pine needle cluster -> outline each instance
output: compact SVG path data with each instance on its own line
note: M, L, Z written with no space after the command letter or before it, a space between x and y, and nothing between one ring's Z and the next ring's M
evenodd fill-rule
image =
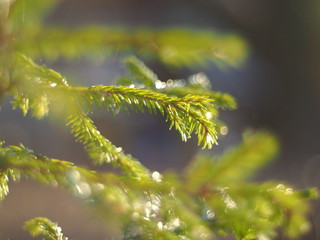
M230 65L238 64L245 55L245 43L235 35L222 36L214 33L174 29L160 31L113 29L97 26L81 28L75 30L46 26L38 18L44 18L46 14L58 1L29 0L27 4L22 0L0 2L0 99L10 98L13 109L20 109L24 116L29 115L41 119L50 115L65 122L77 142L82 144L94 164L110 164L120 170L119 174L108 172L96 172L76 166L71 162L50 158L34 152L23 145L9 147L2 141L0 147L0 200L5 199L9 192L8 182L23 179L32 179L51 186L63 187L107 216L121 216L123 235L116 239L202 239L223 238L232 234L237 240L266 239L274 237L280 229L286 235L293 238L307 231L309 227L307 216L309 208L307 200L317 197L316 189L297 190L278 182L251 183L249 178L261 167L273 158L277 152L277 140L268 132L247 133L240 145L220 156L211 156L200 152L181 175L152 172L101 134L91 118L92 112L104 109L115 115L121 111L147 112L163 115L169 128L179 132L183 141L197 136L199 147L211 149L217 142L223 123L218 119L220 110L236 108L236 101L229 94L212 91L209 79L202 73L198 73L185 80L160 80L156 74L136 57L128 57L124 62L128 74L118 79L112 86L99 85L88 87L71 85L64 76L47 66L38 64L39 59L54 60L61 57L71 59L83 57L92 58L106 58L114 51L134 52L140 55L157 58L165 64L177 66L204 63L211 60L219 64ZM45 218L36 216L24 225L33 237L40 235L47 240L66 240L57 224Z

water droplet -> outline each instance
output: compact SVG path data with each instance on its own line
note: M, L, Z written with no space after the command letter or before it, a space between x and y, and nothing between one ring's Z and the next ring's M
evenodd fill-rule
M64 85L68 86L67 80L64 78L61 79L61 80Z
M180 225L180 220L181 219L178 218L174 219L173 224L175 227L179 227Z
M146 201L146 206L147 208L151 208L152 204L149 200L147 203Z
M211 112L208 112L204 115L208 118L207 119L211 120L213 116Z
M224 199L225 205L226 203L227 208L232 209L237 208L237 204L233 201L229 195L226 195Z
M285 188L284 184L278 184L276 187L276 189L283 190L285 190Z
M171 222L166 223L167 229L170 231L174 231L181 226L180 220L179 218L175 218L170 221Z
M139 84L135 87L140 88L145 88L145 85L143 84Z
M190 83L193 84L200 84L202 87L206 88L210 88L211 86L210 81L206 75L204 73L200 72L200 73L195 74L189 78Z
M79 180L80 182L81 177L81 173L80 175L79 171L72 169L73 170L69 170L67 173L67 178L71 183L76 184Z
M223 126L220 128L220 132L222 135L226 135L228 132L228 127L227 126Z
M270 238L263 234L258 235L258 238L256 239L261 240L270 240Z
M151 214L151 210L148 208L145 209L145 215L147 219L148 217L148 220Z
M182 136L182 141L187 142L187 135L183 133Z
M215 216L215 213L209 209L206 211L206 218L209 220L213 220Z
M157 227L161 230L163 230L163 223L162 222L158 222L157 225Z
M151 207L152 210L156 212L159 211L159 207L157 205L153 204Z
M186 81L182 79L180 80L176 80L174 85L177 87L182 87L186 85Z
M176 189L172 188L169 194L170 197L175 197L175 190Z
M105 156L105 161L108 163L112 161L112 159L108 153L106 153Z
M166 87L166 83L159 80L158 79L155 83L155 87L158 89L162 89Z
M285 194L288 195L293 194L293 189L291 188L286 188L285 190Z
M117 147L116 150L116 152L121 152L122 150L122 148L121 147Z
M89 184L85 182L81 182L75 185L75 190L77 191L76 194L77 194L82 198L87 198L92 194L91 189Z
M210 144L214 143L214 139L213 138L209 133L206 137L206 142Z
M171 87L173 84L173 80L170 79L166 81L168 82L166 83L168 87Z
M106 188L105 187L105 186L101 183L97 183L94 185L94 189L97 191L101 191Z
M57 83L52 83L51 82L50 87L56 87L57 85Z
M156 182L158 183L162 181L162 175L158 172L156 171L152 173L152 179Z

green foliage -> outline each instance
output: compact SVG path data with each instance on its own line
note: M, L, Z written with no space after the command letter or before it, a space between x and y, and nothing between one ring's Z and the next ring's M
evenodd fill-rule
M137 82L141 84L146 87L153 88L156 86L156 82L159 80L156 74L143 63L136 58L135 57L131 57L126 59L125 63L126 63L127 68L131 74L134 80L132 82ZM131 83L131 81L132 80L127 81Z
M8 171L1 171L0 174L0 200L3 200L9 192L8 183L9 179L8 178Z
M102 26L89 26L76 29L66 29L54 26L43 28L41 20L48 9L58 2L57 0L43 1L32 0L29 4L24 0L18 0L13 4L8 21L11 33L15 36L14 47L17 51L23 52L33 58L45 58L54 60L61 56L70 59L85 56L92 58L92 56L102 59L115 53L122 52L130 52L134 51L148 57L155 57L167 64L176 66L185 65L204 64L208 59L220 64L239 65L247 53L245 43L242 39L235 35L230 35L214 33L207 31L201 31L182 29L173 29L156 31L149 29L141 29L133 31L128 29L110 28L106 28Z
M202 239L210 239L214 234L232 233L239 239L254 239L259 235L273 236L276 228L280 225L288 235L293 237L307 230L309 226L305 216L308 206L304 204L306 199L314 194L314 189L299 191L295 191L290 187L280 183L268 182L261 184L249 183L245 181L246 177L254 173L257 167L268 158L275 154L275 139L267 133L259 133L245 137L245 143L221 156L218 163L214 157L201 156L195 162L190 164L181 180L171 174L166 174L162 176L157 172L150 173L150 177L145 179L133 180L129 178L108 173L96 173L75 166L71 163L47 158L24 147L10 146L6 148L1 148L0 168L4 171L10 171L13 179L31 178L47 184L63 186L76 196L85 200L94 208L100 210L104 209L111 214L120 214L123 220L125 232L131 232L131 229L141 229L134 235L139 239L180 239L184 236L190 239L197 239L200 233ZM231 173L238 173L224 179L220 172ZM253 163L253 167L244 163L248 161ZM266 155L259 155L262 151ZM242 164L245 168L239 168Z
M184 64L203 63L209 60L222 61L232 65L245 56L246 51L242 40L235 36L219 36L213 33L174 29L155 32L150 30L127 31L123 29L108 29L101 27L88 27L70 31L69 29L46 27L39 20L57 1L21 0L17 0L10 6L9 17L1 13L0 44L0 100L6 96L11 99L12 107L21 109L24 116L28 114L39 119L49 116L64 121L77 141L83 144L94 164L108 163L120 169L121 173L95 172L76 166L71 162L50 158L34 152L26 147L0 145L0 201L9 193L8 180L32 179L51 186L63 187L101 213L109 222L117 216L124 234L117 239L209 239L223 237L229 234L240 240L259 239L263 237L274 237L279 227L288 237L296 237L308 230L307 214L310 208L306 201L317 197L317 189L294 190L289 186L276 182L252 183L249 178L277 154L277 140L267 132L246 133L241 144L220 156L199 153L182 174L151 172L137 160L112 143L101 134L90 117L93 111L105 109L113 114L123 111L148 112L163 115L171 129L178 131L184 142L195 134L201 148L210 148L217 143L218 134L224 125L218 118L220 109L236 109L236 102L232 96L211 90L210 80L202 73L198 73L185 80L181 79L160 80L155 73L136 57L129 57L124 61L128 74L117 80L116 85L108 86L100 85L88 87L71 85L61 74L45 66L35 63L40 58L55 59L61 56L70 59L82 56L104 56L118 50L156 57L165 63L177 66ZM43 239L66 240L59 226L45 218L36 218L27 222L25 226L32 236L42 235Z
M307 206L303 205L304 199L299 192L295 192L292 188L280 183L268 182L261 184L247 183L246 180L274 156L277 151L277 145L275 139L268 133L259 132L259 133L246 135L242 144L236 148L231 150L220 157L216 158L212 158L205 156L199 156L191 165L187 170L188 188L195 194L203 196L206 200L206 205L215 210L217 219L220 213L220 222L216 223L219 229L229 228L231 225L231 230L238 239L254 239L261 234L266 235L273 236L276 226L284 224L284 230L289 236L293 237L297 235L299 231L305 231L309 226L307 221L302 219L300 210L306 211ZM222 198L218 198L212 194L220 194ZM237 219L240 221L233 221Z
M67 240L68 238L63 236L61 232L61 228L56 224L45 218L36 218L34 219L29 221L25 223L25 227L30 233L33 236L43 235L43 239L46 240Z
M211 60L221 64L239 65L241 63L240 59L245 57L244 44L240 38L233 36L225 36L203 31L178 30L176 29L154 32L148 29L138 30L134 32L121 29L98 27L89 27L74 30L66 29L51 28L39 31L35 33L29 38L25 37L23 41L17 41L14 46L20 51L24 52L30 56L35 58L44 57L48 59L53 60L60 56L67 58L76 58L82 56L92 57L92 53L97 58L103 59L109 55L115 54L120 51L125 53L137 49L139 54L150 57L158 58L166 64L176 66L183 65L204 64L207 60ZM33 44L36 40L37 45Z
M95 160L95 162L99 164L111 162L121 167L121 170L129 176L140 179L145 179L149 177L148 170L143 167L140 162L128 155L126 155L122 152L122 148L114 146L110 141L103 137L93 124L92 120L85 115L80 115L76 116L71 116L69 120L68 125L72 125L71 130L74 134L78 141L84 144L88 152L90 157Z
M268 133L259 132L252 136L245 136L242 145L220 157L213 160L205 156L201 155L194 161L192 166L188 170L188 178L193 185L189 187L195 191L206 182L213 184L223 185L233 183L237 183L242 184L244 180L247 180L250 175L263 166L274 156L277 151L277 144L275 139ZM241 159L246 159L246 161L241 161ZM199 175L195 174L199 172Z

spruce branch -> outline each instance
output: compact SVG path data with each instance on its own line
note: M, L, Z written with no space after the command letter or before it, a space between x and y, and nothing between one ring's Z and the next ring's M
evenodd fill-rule
M111 142L101 135L91 120L84 112L83 105L86 107L85 111L91 110L93 106L106 109L113 113L129 108L143 112L146 108L152 113L160 112L170 123L170 128L174 128L179 131L184 141L191 137L192 132L198 134L198 143L204 147L212 148L212 144L216 143L216 135L215 124L207 118L206 114L210 109L210 99L206 97L187 95L181 98L171 96L148 89L137 89L125 87L106 86L80 87L69 86L64 77L54 71L43 66L39 66L25 56L18 54L16 69L21 71L16 73L17 87L12 89L12 93L14 97L13 107L20 107L25 115L31 108L35 117L41 118L48 114L53 105L61 103L67 104L69 112L74 112L68 120L68 125L71 125L71 131L79 142L83 143L88 152L90 157L97 163L111 162L120 167L127 175L141 179L146 179L150 177L148 170L143 167L139 162L130 156L123 153L121 148L114 146Z
M34 179L42 183L55 185L58 184L65 187L69 187L69 183L66 181L65 176L68 171L77 168L70 162L64 161L60 161L56 159L51 159L40 154L35 153L31 150L27 148L22 145L18 146L10 146L6 148L1 147L0 151L1 155L0 160L0 168L2 172L6 173L6 179L8 180L10 175L13 180L20 179L21 177L30 178ZM86 171L86 174L89 175L89 171Z
M127 57L124 61L126 68L131 74L131 75L135 77L135 80L139 82L148 88L150 88L154 87L156 82L158 79L157 75L148 67L141 61L132 55L131 57Z
M60 56L73 59L82 56L86 56L92 59L103 59L107 56L118 54L119 51L132 53L133 50L141 55L156 57L166 64L177 66L185 65L190 66L197 64L204 64L209 61L213 61L221 65L231 65L235 66L239 65L246 55L246 45L242 39L232 34L228 35L204 31L181 29L173 29L157 31L149 29L130 31L123 29L109 28L94 26L77 29L49 28L43 28L36 31L29 38L19 39L14 43L17 50L25 53L33 58L39 58L44 57L48 59L54 60ZM36 46L33 42L37 42Z
M55 223L46 218L40 217L32 219L26 222L25 223L24 228L33 236L37 236L42 235L42 239L45 240L68 240L68 238L64 236L62 232L61 233L61 228Z
M31 108L32 112L32 115L40 119L48 115L49 109L50 97L48 96L49 92L44 89L49 88L53 88L56 86L68 86L66 79L62 75L55 71L46 67L47 66L41 66L37 64L31 59L24 55L20 53L16 53L13 58L13 62L11 72L11 81L10 92L13 97L12 104L14 109L19 107L25 116ZM54 102L66 100L61 93L59 96L56 96Z
M180 97L182 97L186 95L194 95L205 96L209 98L212 102L213 107L217 110L214 111L217 111L219 109L223 109L233 110L237 108L237 104L235 100L230 94L214 91L205 90L201 89L195 89L191 87L185 86L187 87L172 87L166 88L165 87L164 92L169 95L174 95Z
M83 144L88 152L89 156L94 160L96 164L108 163L112 163L117 166L119 166L124 173L131 177L142 180L146 180L150 179L150 175L148 170L137 160L128 155L124 154L121 147L116 147L108 140L100 134L93 122L89 117L84 114L80 114L78 115L70 116L67 125L70 125L72 133L74 134L77 140Z
M33 115L39 118L47 115L50 107L49 104L56 102L62 97L66 103L73 103L77 100L81 106L82 100L89 111L94 104L100 108L105 108L113 113L129 108L143 112L146 108L152 113L160 112L170 123L170 129L174 127L180 133L183 140L186 141L194 133L198 135L198 144L204 148L206 147L211 148L213 144L217 144L217 135L214 122L209 120L206 114L213 110L210 97L199 95L186 95L181 98L171 96L149 89L141 89L125 87L106 86L100 85L88 88L84 87L77 87L69 86L64 77L54 71L43 66L38 66L30 59L20 54L17 55L18 64L17 69L21 69L18 76L20 86L12 91L14 98L13 106L21 108L25 115L29 108L33 109ZM153 76L152 72L142 65L138 69L136 64L130 63L130 64L138 76ZM23 63L26 67L20 67Z
M35 34L39 33L43 27L43 22L49 11L53 9L57 5L60 0L48 0L44 1L40 0L27 0L29 1L21 0L15 0L11 1L7 23L6 25L8 26L12 34L20 41L29 40L33 38Z
M108 28L101 26L90 26L77 29L67 29L60 27L44 27L43 20L49 11L60 1L56 0L49 0L45 1L37 0L29 0L27 3L23 0L16 0L10 7L8 21L7 19L8 30L15 40L12 44L14 49L18 51L23 52L33 58L40 58L55 59L61 56L67 58L77 58L81 56L85 56L96 59L103 59L107 56L120 52L132 52L132 50L146 56L152 56L157 58L167 64L176 66L185 65L203 64L211 60L223 65L227 64L235 66L240 64L246 55L247 47L244 41L239 37L233 34L214 33L210 31L204 31L181 29L172 29L156 31L149 29L138 29L134 31L130 31L124 28Z
M47 84L52 87L57 86L68 86L68 84L65 77L64 77L59 73L54 70L49 68L44 65L41 66L37 64L29 57L24 54L18 52L14 54L13 64L13 68L15 80L18 81L35 82L41 84Z
M9 173L7 170L0 169L0 201L4 199L8 194L9 193L9 189L8 185L9 179L8 177ZM0 158L1 160L1 156Z
M167 121L170 121L170 129L174 127L181 135L183 142L190 138L193 132L198 135L198 143L204 148L206 147L211 148L213 144L216 144L217 135L214 122L210 121L205 114L209 111L211 100L204 96L187 95L182 98L175 97L149 90L123 87L107 86L98 85L87 89L82 89L87 95L88 103L95 103L99 108L103 107L116 113L119 109L125 109L128 107L134 110L141 111L148 109L150 113L155 113L160 112L164 117L165 115Z
M296 191L283 184L272 182L261 184L256 184L239 181L220 182L224 187L213 186L217 184L212 181L211 192L195 192L190 190L190 181L197 181L194 177L187 179L186 183L176 177L164 176L164 182L144 181L133 181L129 178L121 177L111 174L103 174L76 167L71 163L48 158L25 147L10 146L6 148L0 147L0 172L4 172L10 170L16 178L23 177L32 178L43 183L62 186L72 191L77 196L83 199L92 199L93 206L100 210L106 207L112 212L121 215L140 230L133 235L143 239L155 239L159 237L166 239L178 239L185 237L196 240L201 233L202 239L207 239L220 232L232 233L239 239L247 239L267 233L270 237L276 228L281 226L289 236L296 236L307 230L307 221L305 217L308 207L301 207L309 196L316 196L314 189L304 190L304 192ZM29 223L27 227L33 235L43 234L47 237L58 236L62 237L60 230L52 227L51 223L41 219L36 218ZM266 142L270 142L270 138L265 142L260 137L264 134L257 134L245 142L247 143L230 152L241 152L239 148L261 150ZM197 177L200 171L205 175L211 174L203 168L194 168L193 172ZM241 160L252 162L252 154L243 154ZM255 167L261 166L260 159ZM126 233L123 237L132 235ZM60 239L58 238L43 238L47 239ZM137 216L132 218L133 213Z
M7 185L10 178L14 180L18 180L22 178L33 179L44 184L55 186L61 186L69 190L77 196L82 198L93 197L98 191L101 196L101 189L96 187L97 185L102 184L103 188L107 187L114 188L127 187L125 188L140 189L146 191L153 189L156 191L163 191L158 186L154 186L154 180L146 174L144 180L140 174L139 169L133 169L131 166L131 171L136 171L131 175L139 176L141 181L136 181L138 177L134 178L135 182L130 178L126 178L110 173L99 173L76 166L71 162L50 158L38 153L36 153L22 145L18 146L14 146L0 147L0 167L1 179L0 192L3 199L9 190ZM87 196L82 196L79 189L86 184L86 189L92 194ZM105 192L105 197L108 197L110 193ZM129 168L128 164L124 165Z
M212 103L210 107L211 107L212 112L218 113L218 109L227 109L232 110L237 107L236 101L231 95L224 93L211 90L211 83L209 78L202 72L195 74L191 76L186 80L181 79L175 80L170 79L166 81L162 81L158 79L157 75L147 66L141 61L135 57L132 56L125 59L124 62L128 71L128 76L118 79L117 83L121 85L146 89L150 89L161 92L166 94L175 96L179 97L183 97L187 95L204 96L209 97Z
M185 191L200 198L204 200L209 210L214 212L217 221L212 223L212 227L217 230L225 229L227 232L231 232L239 239L249 239L258 235L267 233L267 236L274 236L274 229L281 226L290 237L300 235L308 229L308 222L305 216L309 209L302 207L297 207L311 195L315 196L318 194L313 195L314 189L308 189L309 194L304 195L290 187L281 183L273 182L266 182L262 184L251 183L245 182L255 172L272 159L277 151L277 142L273 136L266 132L246 133L243 143L227 152L223 155L219 157L211 157L204 155L199 155L188 168L185 175L186 179ZM300 227L305 225L305 229ZM299 208L298 212L295 208Z
M241 39L233 35L221 35L206 31L173 29L156 31L150 29L130 31L99 26L74 29L66 29L47 27L42 23L47 12L58 0L16 0L12 5L5 3L0 19L0 48L4 53L0 58L0 100L9 93L13 98L12 104L14 108L20 108L25 116L30 111L34 117L42 118L48 115L63 117L76 139L83 144L89 155L97 164L109 162L121 169L123 174L104 173L91 171L68 162L50 158L34 152L22 145L5 147L0 142L0 201L9 193L8 179L18 180L22 178L33 179L42 183L65 188L104 215L120 216L124 231L122 239L167 239L171 240L186 239L197 239L208 240L220 234L232 234L235 238L243 240L274 237L280 226L289 237L297 237L308 229L307 214L310 206L305 201L317 197L316 188L297 191L283 183L267 182L260 184L246 181L277 152L277 142L272 135L264 132L246 136L242 144L220 157L200 156L189 166L182 178L174 173L161 174L157 172L151 172L138 161L115 146L99 132L88 114L96 108L105 109L114 114L124 110L148 111L162 114L169 123L170 129L174 127L185 141L193 134L197 135L200 146L211 148L217 139L218 113L220 109L234 109L237 103L230 95L211 91L211 81L202 73L198 73L185 80L160 80L156 74L142 62L133 56L124 61L129 74L117 82L122 86L104 86L80 87L69 85L62 75L51 69L37 64L29 57L54 60L60 57L71 59L85 56L96 60L121 52L136 51L139 55L156 57L165 63L174 66L202 64L211 60L220 63L235 65L239 63L238 59L245 56L245 45ZM66 240L57 224L45 218L36 218L26 223L25 228L34 236L43 235L44 240Z
M230 185L235 182L239 183L245 181L254 173L274 157L278 149L278 145L276 139L270 133L262 131L254 134L247 132L244 136L243 143L229 151L227 151L224 155L217 157L210 157L203 154L198 156L188 167L186 171L186 176L189 180L191 185L188 187L194 191L207 191L207 186L218 187L223 187L226 185Z

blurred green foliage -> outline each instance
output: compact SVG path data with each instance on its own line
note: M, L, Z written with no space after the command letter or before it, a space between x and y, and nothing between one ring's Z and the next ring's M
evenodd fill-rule
M199 153L182 174L151 172L138 161L101 135L90 116L93 111L105 109L114 114L131 110L162 114L169 123L169 127L178 131L184 142L195 134L198 138L198 144L203 148L210 148L217 143L218 136L227 127L218 119L220 109L236 109L236 101L228 94L212 91L209 79L202 73L198 73L185 80L160 80L157 75L142 62L134 57L127 58L124 63L127 69L127 75L117 80L115 85L84 87L70 85L65 77L50 68L36 63L41 58L47 59L88 57L94 59L106 58L115 51L137 53L150 57L156 57L163 62L174 66L200 64L212 60L219 64L235 65L240 63L247 51L243 40L234 35L220 35L215 33L176 29L158 31L113 29L97 26L81 28L74 30L56 26L47 26L40 21L58 1L18 0L1 2L0 55L0 98L11 97L12 108L20 108L24 116L28 114L40 119L49 116L65 121L76 140L82 144L95 164L109 163L120 170L120 174L92 171L78 167L70 162L52 159L32 151L24 146L6 146L4 142L0 145L0 200L4 199L9 192L8 180L33 179L45 184L63 187L103 214L107 221L115 221L113 216L118 216L124 234L117 239L202 239L223 238L231 234L238 240L267 239L274 237L279 229L289 237L297 237L309 229L307 214L310 207L306 200L318 197L315 188L298 191L282 183L273 182L253 183L249 178L276 155L278 146L276 139L269 133L263 131L246 133L241 144L220 156ZM34 236L42 235L43 239L58 240L67 239L56 224L45 218L36 218L25 223L25 228Z
M156 31L149 29L140 29L136 30L120 28L108 28L96 25L73 29L67 29L55 26L43 26L40 20L44 18L45 14L52 5L59 2L55 0L45 1L33 1L27 3L21 0L13 3L7 25L14 38L13 45L16 50L24 53L33 58L46 58L52 60L62 57L70 59L76 58L82 56L102 60L112 54L133 52L149 57L156 57L166 64L177 66L184 65L204 64L206 61L211 60L222 65L239 65L246 55L247 51L245 43L241 38L235 35L230 35L214 33L207 31L201 31L182 29L168 29Z
M57 239L62 240L66 240L69 238L64 237L62 233L61 232L61 228L56 224L45 218L36 218L34 219L29 221L25 223L25 227L30 233L33 236L43 235L43 239L46 240L55 240Z

